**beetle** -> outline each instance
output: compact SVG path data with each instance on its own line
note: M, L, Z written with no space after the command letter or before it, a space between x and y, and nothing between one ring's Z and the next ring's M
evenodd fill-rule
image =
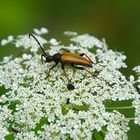
M62 53L57 53L53 55L52 56L47 54L44 50L42 46L37 39L34 34L30 33L29 34L29 38L32 37L34 38L40 47L43 53L41 56L42 63L43 62L48 63L52 61L53 61L56 63L49 69L48 74L46 78L49 76L51 70L59 63L61 64L61 68L63 69L65 77L66 77L68 82L67 86L68 90L72 90L75 89L75 88L68 76L65 69L65 65L71 64L70 65L73 67L80 70L84 70L86 71L94 77L97 77L97 74L92 72L88 71L85 67L91 67L93 66L91 65L96 64L84 53L83 53L79 55L71 53L72 52L65 51ZM81 66L77 66L77 65L81 65ZM43 58L44 56L45 60ZM84 67L82 66L84 66L86 66Z

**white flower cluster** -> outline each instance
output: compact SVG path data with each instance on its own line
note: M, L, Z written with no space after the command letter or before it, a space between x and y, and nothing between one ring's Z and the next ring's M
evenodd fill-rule
M103 47L103 43L92 35L88 34L83 34L85 35L80 35L75 37L70 40L74 42L75 42L82 47L88 48L86 47L90 48L97 47L102 48Z
M140 98L138 95L136 99L136 100L133 101L133 105L135 109L135 123L140 125ZM134 81L134 84L137 84L137 90L140 96L140 66L136 66L136 68L135 66L133 70L137 73L138 77L136 81Z
M14 39L15 38L11 35L10 35L6 38L8 39L3 39L1 42L2 47L3 46L13 41Z
M75 54L86 53L96 64L91 68L86 68L91 72L95 72L99 74L93 78L90 74L83 70L74 69L68 65L65 66L67 74L72 81L75 87L75 90L68 90L66 83L68 82L60 64L51 71L49 76L46 80L47 73L54 63L55 62L45 63L42 64L40 56L41 49L35 40L27 35L19 35L13 42L16 47L24 47L24 53L18 57L8 56L4 57L0 64L0 85L1 89L0 98L0 138L3 139L8 135L12 135L16 139L45 140L43 139L56 140L62 139L87 140L96 139L96 135L99 134L106 140L122 140L127 139L127 133L129 129L129 118L128 118L115 109L110 111L106 104L107 101L119 101L130 100L132 103L132 108L135 108L135 112L134 117L135 123L140 125L140 96L134 85L134 78L131 74L129 81L120 71L120 68L126 67L125 61L126 56L118 52L115 52L107 48L107 46L104 41L101 41L92 35L85 34L83 35L78 35L74 32L67 32L64 34L72 36L70 45L65 46L60 42L53 38L48 41L40 36L45 33L49 33L47 29L43 28L42 30L34 29L35 36L42 46L47 43L46 52L52 55L63 50L69 50Z
M132 69L137 73L138 77L137 81L138 85L139 93L140 91L140 66L136 66L136 67Z
M18 48L19 47L24 47L26 49L30 48L30 51L33 52L37 52L38 50L38 45L34 39L33 38L29 38L29 36L27 35L22 35L18 36L18 38L14 41L16 42L14 42L16 47ZM39 41L41 44L42 45L46 43L47 43L47 41L41 37L40 36L36 36L36 37Z

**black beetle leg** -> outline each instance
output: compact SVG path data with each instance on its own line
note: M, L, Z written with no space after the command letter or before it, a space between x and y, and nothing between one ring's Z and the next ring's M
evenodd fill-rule
M56 66L57 66L58 62L54 64L49 70L45 79L47 79L49 75L51 70Z
M80 70L84 70L89 73L92 77L95 77L99 79L101 78L97 77L97 74L93 72L91 72L83 67L76 66L73 64L70 65L75 68Z
M68 76L65 69L63 64L62 63L62 68L64 72L65 77L66 77L68 82L67 87L69 90L73 90L75 88Z

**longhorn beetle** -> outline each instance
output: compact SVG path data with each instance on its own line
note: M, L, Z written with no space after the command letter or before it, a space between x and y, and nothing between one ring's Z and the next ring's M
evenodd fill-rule
M95 64L87 55L83 53L79 55L74 54L70 52L65 51L62 53L57 53L51 56L47 54L44 50L42 46L37 39L32 33L29 33L29 39L32 36L36 41L40 47L43 53L41 56L42 63L44 61L45 63L49 63L49 62L53 61L56 63L49 69L48 74L48 76L46 78L49 76L51 70L59 63L61 64L61 68L63 69L65 77L66 77L68 82L67 86L68 90L73 90L75 88L68 76L67 74L64 66L68 64L69 64L73 67L80 70L84 70L86 71L94 77L97 77L97 74L89 71L86 69L84 68L86 67L80 67L82 66L91 67L92 67L92 64ZM76 66L78 65L82 65L80 66ZM43 58L44 56L45 60Z

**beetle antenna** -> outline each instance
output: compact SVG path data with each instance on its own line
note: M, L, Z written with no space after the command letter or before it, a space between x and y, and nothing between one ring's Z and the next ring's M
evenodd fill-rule
M47 56L47 55L42 46L39 42L35 36L36 35L34 35L31 33L29 33L29 38L32 36L38 44L40 47L45 56Z

